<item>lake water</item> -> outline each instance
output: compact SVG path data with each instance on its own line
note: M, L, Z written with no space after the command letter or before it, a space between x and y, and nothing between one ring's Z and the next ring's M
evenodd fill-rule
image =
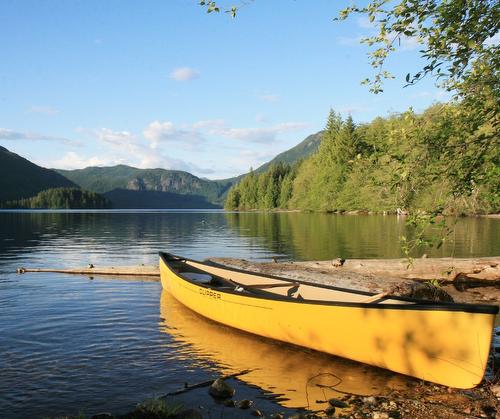
M162 291L159 282L136 279L107 279L44 273L16 275L17 267L60 267L120 265L156 264L158 250L165 250L198 259L214 256L226 256L265 260L272 257L307 260L335 258L388 258L400 256L398 237L405 232L404 220L393 216L343 216L327 214L273 213L225 213L221 211L189 211L25 212L0 212L0 416L10 418L38 417L106 411L122 413L134 407L136 403L183 387L185 382L194 383L249 368L254 369L251 373L231 382L237 389L236 399L251 398L263 412L273 412L302 407L321 408L315 401L339 396L335 389L362 394L371 394L405 386L411 379L367 366L248 335L205 320L183 307ZM500 255L500 220L484 218L459 219L453 238L440 249L425 253L431 256L469 257ZM206 388L184 394L181 399L189 405L200 406L213 416L242 417L243 411L224 410L207 396Z

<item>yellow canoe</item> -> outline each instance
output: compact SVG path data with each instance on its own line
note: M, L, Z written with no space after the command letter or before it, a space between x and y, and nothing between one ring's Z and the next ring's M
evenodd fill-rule
M432 302L370 293L264 275L191 260L160 252L160 269L162 286L181 303L196 312L214 321L248 332L361 362L436 383L459 388L472 388L481 381L487 364L497 306Z

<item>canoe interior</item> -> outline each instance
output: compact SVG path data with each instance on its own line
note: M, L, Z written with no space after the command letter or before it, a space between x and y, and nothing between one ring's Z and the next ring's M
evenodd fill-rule
M174 272L183 278L220 291L237 291L243 294L265 297L283 297L296 300L323 302L365 303L372 299L373 293L335 288L291 279L273 277L259 274L227 269L219 266L183 259L172 258L167 261ZM381 304L389 304L412 305L416 304L417 300L394 298L385 296L369 302Z

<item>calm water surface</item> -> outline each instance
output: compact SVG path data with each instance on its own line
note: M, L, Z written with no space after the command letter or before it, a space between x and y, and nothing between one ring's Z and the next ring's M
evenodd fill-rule
M0 212L0 416L9 418L38 417L105 411L125 412L141 401L217 375L253 368L253 372L232 383L237 387L237 398L252 398L262 411L271 412L301 407L320 408L314 401L339 395L333 389L369 394L403 386L409 379L374 368L247 335L203 319L178 304L162 291L159 282L136 279L108 279L52 274L14 274L16 267L68 267L94 265L157 264L157 251L168 250L190 257L230 256L261 260L277 257L309 260L339 257L400 257L398 238L404 231L404 221L395 217L284 213L277 214L227 213L218 211L166 212ZM459 220L453 240L430 255L463 257L500 255L500 220L472 218ZM233 414L214 404L203 390L184 395L186 404L201 405L213 415L228 417Z

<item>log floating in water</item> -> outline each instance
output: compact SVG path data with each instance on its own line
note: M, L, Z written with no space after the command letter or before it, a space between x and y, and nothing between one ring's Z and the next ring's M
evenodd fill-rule
M17 269L17 273L21 274L30 272L62 273L67 274L93 275L128 276L137 276L160 277L159 268L154 266L131 266L109 267L96 267L92 265L92 267L71 268L67 269L43 268L26 268L22 267Z

